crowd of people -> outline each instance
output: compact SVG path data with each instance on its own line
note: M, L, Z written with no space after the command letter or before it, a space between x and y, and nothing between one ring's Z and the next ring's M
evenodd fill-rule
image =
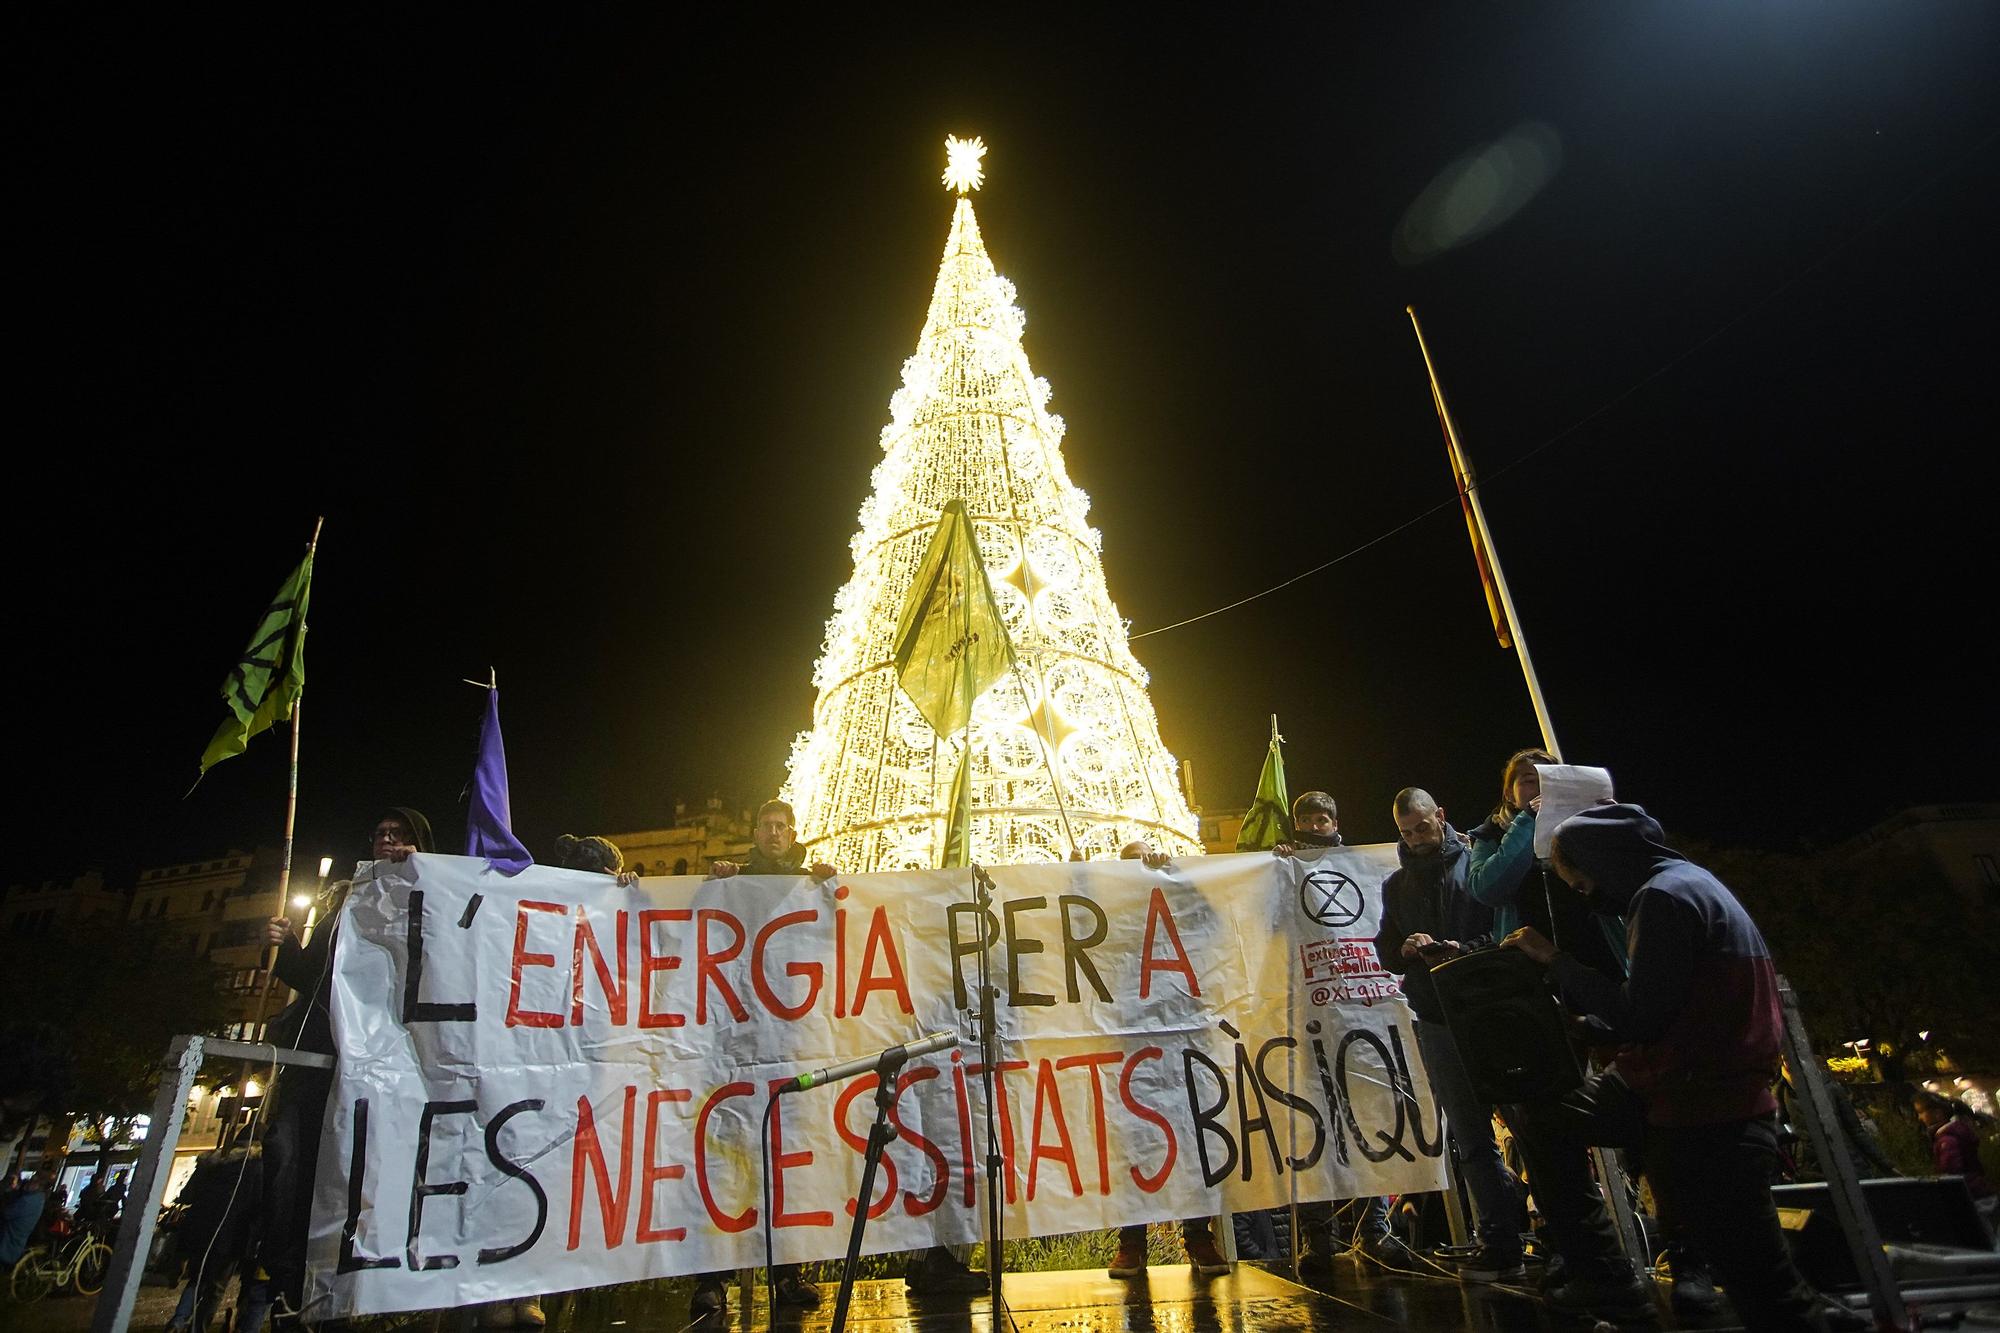
M1425 789L1406 787L1393 798L1400 867L1383 882L1375 952L1400 983L1416 1021L1416 1040L1471 1202L1476 1243L1456 1255L1456 1276L1473 1284L1524 1279L1530 1198L1542 1221L1543 1298L1558 1310L1618 1319L1652 1311L1655 1289L1623 1251L1592 1170L1591 1148L1615 1148L1650 1183L1670 1255L1673 1303L1685 1313L1717 1305L1716 1277L1740 1316L1754 1329L1824 1328L1828 1308L1794 1268L1769 1192L1779 1161L1776 1097L1782 1020L1773 961L1756 925L1728 887L1668 845L1658 823L1637 805L1606 803L1563 821L1546 862L1534 854L1544 750L1526 749L1507 760L1497 808L1466 834ZM260 1143L209 1157L188 1186L190 1279L175 1325L185 1333L204 1331L229 1276L243 1279L237 1333L257 1333L276 1300L300 1308L313 1177L331 1071L288 1065L267 1096ZM1581 1087L1544 1101L1494 1106L1479 1096L1433 976L1453 961L1491 948L1513 951L1537 967L1571 1023L1575 1051L1598 1057ZM338 902L306 937L283 916L268 923L277 976L298 993L270 1030L278 1045L332 1054L330 1007ZM1300 1208L1302 1270L1326 1272L1349 1249L1400 1268L1416 1259L1391 1228L1391 1200L1374 1198ZM836 876L835 867L808 862L790 806L774 799L758 810L746 860L712 862L709 874ZM1989 1198L1968 1110L1926 1094L1918 1109L1934 1131L1940 1170L1965 1176L1977 1195ZM1337 803L1317 790L1294 802L1291 833L1273 854L1304 858L1341 845ZM395 806L374 823L371 855L395 862L434 848L430 824L418 810ZM987 1279L940 1247L910 1260L907 1281L924 1291L984 1291ZM562 838L555 864L630 880L620 850L603 838ZM1227 1271L1207 1218L1179 1224L1190 1265L1199 1276ZM484 1305L477 1316L483 1327L538 1328L547 1322L538 1299ZM1133 1279L1146 1271L1146 1227L1123 1228L1110 1276ZM771 1275L779 1305L816 1307L821 1296L792 1266ZM698 1278L693 1313L718 1317L728 1308L723 1274ZM1496 1115L1509 1132L1523 1173L1510 1170L1495 1133ZM1169 861L1138 840L1120 853L1159 868Z
M1675 1306L1691 1314L1717 1305L1716 1276L1740 1318L1756 1329L1823 1329L1830 1310L1794 1267L1770 1192L1779 1164L1776 1096L1782 1024L1776 972L1759 929L1727 886L1668 845L1659 824L1639 806L1609 802L1571 816L1553 833L1553 855L1545 863L1534 854L1545 750L1527 749L1509 757L1496 810L1467 835L1455 829L1431 793L1409 786L1393 798L1400 867L1383 882L1376 951L1384 969L1398 976L1416 1020L1417 1041L1472 1203L1477 1246L1458 1266L1458 1277L1479 1284L1525 1278L1525 1198L1532 1196L1549 1254L1541 1294L1556 1310L1599 1318L1638 1318L1655 1310L1655 1288L1623 1250L1593 1170L1591 1148L1617 1148L1650 1185L1667 1243ZM1498 1107L1480 1099L1456 1041L1433 973L1488 947L1514 951L1536 966L1569 1020L1577 1053L1602 1057L1580 1086L1559 1097ZM1403 1258L1388 1225L1388 1201L1377 1199L1336 1220L1326 1208L1300 1210L1307 1256L1355 1247L1378 1258ZM1310 792L1294 802L1294 839L1273 849L1281 856L1340 844L1337 806L1325 792ZM1494 1138L1496 1112L1511 1132L1527 1180L1508 1171Z

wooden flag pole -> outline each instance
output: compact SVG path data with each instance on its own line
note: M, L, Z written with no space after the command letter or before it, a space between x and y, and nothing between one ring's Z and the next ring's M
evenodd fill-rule
M1459 440L1414 307L1406 306L1427 370L1434 401L1446 438L1454 467L1464 480L1463 492L1488 561L1495 588L1522 670L1546 750L1560 761L1562 754L1497 552L1486 523L1474 473ZM1591 1152L1611 1220L1629 1259L1644 1269L1650 1259L1632 1211L1624 1171L1609 1149L1593 1148Z
M300 698L293 700L286 804L275 916L285 917L288 909L295 836L302 706L302 689ZM267 943L262 956L262 978L251 1036L251 1041L264 1041L277 947ZM239 1072L239 1085L246 1099L252 1067L246 1059ZM314 531L308 546L308 556L314 555L324 520L322 515L316 519ZM270 1096L269 1084L276 1079L278 1067L274 1057L265 1095ZM304 621L302 616L299 631L303 633Z
M1438 415L1443 426L1454 467L1466 479L1465 494L1488 559L1497 595L1515 648L1546 749L1560 758L1561 752L1528 647L1483 510L1475 476L1458 436L1414 307L1406 306L1425 364Z

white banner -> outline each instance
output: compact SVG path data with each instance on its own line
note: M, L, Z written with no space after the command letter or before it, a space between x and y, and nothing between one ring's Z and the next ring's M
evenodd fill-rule
M620 888L611 878L536 866L510 879L469 858L426 855L364 867L340 917L332 1013L339 1063L320 1153L310 1246L309 1306L320 1317L438 1307L763 1263L760 1122L775 1083L941 1029L962 1033L962 1049L910 1063L897 1079L896 1137L878 1174L865 1249L875 1252L970 1242L982 1235L985 1104L974 1026L980 936L968 870L858 875L821 886L804 877L659 878ZM1443 1186L1442 1134L1404 1001L1371 950L1393 847L1364 847L1289 861L1262 854L1186 858L1159 872L1132 861L996 867L992 962L1003 1041L997 1074L1008 1236L1041 1234ZM874 1103L874 1075L780 1097L771 1125L773 1234L780 1263L844 1254Z

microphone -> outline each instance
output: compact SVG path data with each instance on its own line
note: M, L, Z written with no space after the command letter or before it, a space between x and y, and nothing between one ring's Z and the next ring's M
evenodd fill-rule
M869 1073L894 1069L911 1060L959 1046L961 1037L955 1032L941 1031L932 1033L916 1041L889 1047L877 1055L860 1058L792 1078L776 1088L777 1094L799 1091Z

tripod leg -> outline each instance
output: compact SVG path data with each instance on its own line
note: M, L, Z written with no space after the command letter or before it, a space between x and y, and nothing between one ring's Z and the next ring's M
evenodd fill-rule
M896 1131L889 1121L889 1111L895 1100L898 1068L893 1067L877 1072L876 1115L870 1132L849 1240L831 1324L832 1333L844 1333L863 1240L873 1200L873 1192L878 1166L887 1144L896 1137Z

